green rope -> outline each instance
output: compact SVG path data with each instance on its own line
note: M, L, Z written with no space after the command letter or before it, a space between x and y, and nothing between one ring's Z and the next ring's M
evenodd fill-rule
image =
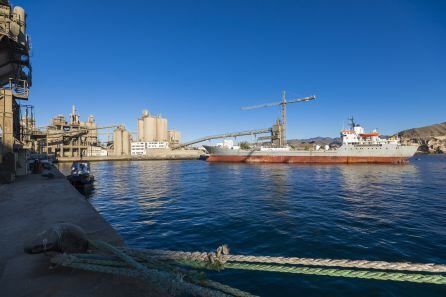
M315 275L336 277L355 278L392 281L406 282L423 283L445 285L446 283L446 277L441 275L418 274L375 271L360 270L340 269L329 269L309 267L288 266L278 265L248 264L249 263L225 263L225 268L232 269L252 270L261 271L287 273L300 274Z
M438 284L442 285L446 284L446 277L442 275L405 273L378 271L358 270L327 268L318 268L302 266L271 265L233 262L226 262L223 268L230 269L251 270L272 272L287 273L300 274L315 275L337 277L368 279L393 281L410 282L421 283ZM200 261L193 261L181 260L177 263L198 269L211 269L206 264Z
M141 278L133 269L127 269L128 265L118 258L114 257L92 254L69 254L70 261L65 261L65 266L74 268L94 271L99 272L108 272L114 274L122 275L130 277L137 277ZM170 261L166 263L166 261L145 261L141 263L150 268L154 267L172 271L175 270L188 277L187 280L199 285L215 289L230 295L240 297L254 297L256 296L244 291L220 283L215 281L205 279L201 273L196 271L188 271L182 270L177 266L173 266L172 264L178 265L179 263Z

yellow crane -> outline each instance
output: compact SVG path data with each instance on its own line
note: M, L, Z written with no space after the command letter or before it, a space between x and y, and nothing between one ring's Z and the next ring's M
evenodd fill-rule
M286 101L286 91L282 91L282 101L251 106L246 107L242 107L241 110L250 110L269 107L280 106L281 106L281 124L282 128L280 140L280 146L285 146L286 144L286 108L287 104L289 104L301 102L307 102L316 99L316 96L314 95L308 97L302 98L298 98Z

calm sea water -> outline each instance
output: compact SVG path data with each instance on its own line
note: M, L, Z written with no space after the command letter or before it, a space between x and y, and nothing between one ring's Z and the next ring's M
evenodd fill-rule
M192 161L101 162L92 164L92 171L96 178L95 190L89 199L94 206L119 232L131 247L210 251L222 244L228 244L234 254L290 256L320 258L333 258L446 263L446 156L421 156L407 165L315 165L311 166L280 164L276 165L222 164ZM273 273L227 270L213 278L241 289L263 296L446 296L446 286L402 283Z

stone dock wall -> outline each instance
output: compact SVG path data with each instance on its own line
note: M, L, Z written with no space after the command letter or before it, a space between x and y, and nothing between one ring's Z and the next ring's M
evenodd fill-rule
M127 155L117 156L92 156L82 157L82 160L94 162L95 161L135 161L158 160L199 160L200 156L205 154L201 151L195 150L175 150L171 151L154 152L149 155L131 156ZM59 157L56 161L63 162L69 162L78 161L81 159L78 157Z
M121 296L125 297L138 296L164 296L156 287L152 287L138 280L110 275L83 271L59 267L54 269L49 268L49 257L43 254L31 255L24 253L23 249L25 242L40 232L54 224L63 222L76 224L83 228L91 239L100 239L116 245L123 245L123 240L117 232L102 217L93 207L66 179L61 173L54 169L55 177L50 179L37 175L19 176L14 184L0 185L0 296L5 297L31 296L35 297L44 296L54 297L65 296Z

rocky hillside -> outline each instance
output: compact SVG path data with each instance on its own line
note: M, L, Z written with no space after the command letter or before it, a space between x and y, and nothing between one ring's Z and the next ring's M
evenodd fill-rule
M442 123L433 125L410 129L399 132L398 135L404 142L414 142L420 145L419 151L430 153L446 153L446 122Z
M435 137L439 137L446 136L446 122L442 123L433 125L410 129L399 132L398 134L401 138L410 139L422 139L426 140L431 139Z

